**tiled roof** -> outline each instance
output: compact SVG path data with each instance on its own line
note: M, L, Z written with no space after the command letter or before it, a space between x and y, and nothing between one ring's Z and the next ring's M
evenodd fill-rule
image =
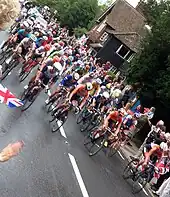
M113 29L112 34L113 34L126 45L131 49L136 52L138 51L138 46L139 48L140 41L143 36L144 29L146 20L143 15L142 15L133 7L127 2L124 0L117 0L110 13L111 14L108 14L106 23ZM120 32L119 34L117 33L116 35L116 32Z

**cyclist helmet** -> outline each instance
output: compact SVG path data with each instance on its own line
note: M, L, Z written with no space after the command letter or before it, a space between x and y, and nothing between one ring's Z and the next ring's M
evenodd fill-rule
M168 150L168 146L167 143L163 142L160 144L160 148L164 151L167 151Z
M44 6L45 11L46 10L49 10L49 7L48 6Z
M108 89L111 89L111 85L113 84L109 83L106 85L107 90Z
M86 70L89 70L90 68L89 64L88 66L87 64L85 67Z
M58 62L56 62L56 64L55 62L53 66L56 71L60 72L62 69L62 65Z
M68 60L73 61L74 60L73 56L69 56L68 59Z
M35 35L31 34L29 38L31 40L34 42L37 40L35 39L37 39Z
M99 87L99 83L98 85L97 81L94 81L92 82L93 88L98 88Z
M166 139L169 143L170 141L170 133L166 133L165 136Z
M77 56L79 59L80 55L81 54L76 54L76 58Z
M52 36L53 36L52 32L50 30L49 32L48 30L47 35Z
M64 46L64 42L60 41L59 44L59 45L63 47Z
M109 99L110 96L108 92L103 92L102 96L106 99Z
M39 35L39 32L36 32L34 33L36 37L39 37L40 33Z
M80 77L78 73L74 73L74 75L73 76L76 81L79 80Z
M164 126L164 121L160 120L161 121L158 121L156 125L159 126Z
M102 84L102 82L100 78L97 78L96 81L98 84Z
M49 44L46 44L44 48L46 50L44 51L49 51L51 47L50 46Z
M25 31L29 33L30 32L33 30L29 27L27 27L26 26Z
M124 108L122 108L118 110L119 114L122 116L124 116L125 112Z
M86 85L86 89L89 91L93 89L93 85L89 82L87 82Z
M60 58L57 56L56 55L53 59L53 63L60 62Z
M48 38L47 36L43 36L43 40L46 40L47 42Z
M58 48L61 46L57 43L54 43L54 46Z
M24 20L23 25L25 28L26 31L27 27L29 29L29 25L27 21L25 21ZM29 32L30 32L31 31L29 31Z

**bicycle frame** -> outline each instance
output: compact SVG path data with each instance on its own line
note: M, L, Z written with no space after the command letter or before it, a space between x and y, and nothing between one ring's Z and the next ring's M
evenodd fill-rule
M39 63L35 60L31 60L30 64L28 59L28 65L24 66L23 71L26 72L31 72L29 71Z

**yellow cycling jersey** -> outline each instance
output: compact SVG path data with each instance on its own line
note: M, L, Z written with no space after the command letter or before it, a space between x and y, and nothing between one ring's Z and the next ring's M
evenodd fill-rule
M94 94L99 91L100 86L98 86L94 87L90 92L90 95L92 96L96 95Z

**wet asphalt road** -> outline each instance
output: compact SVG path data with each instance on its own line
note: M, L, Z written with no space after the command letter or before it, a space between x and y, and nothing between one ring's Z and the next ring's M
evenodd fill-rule
M33 105L25 112L21 113L21 109L9 109L3 104L0 105L0 149L4 147L9 143L19 140L23 140L25 142L25 146L21 154L18 156L5 163L0 163L0 196L5 197L85 197L132 197L130 183L123 180L122 173L125 163L117 154L112 158L107 158L103 152L100 153L94 157L89 157L86 150L83 145L83 135L80 133L79 128L75 121L75 115L70 114L69 118L64 127L67 138L64 138L59 132L54 134L51 133L50 126L48 121L49 119L44 106L44 102L47 96L42 92ZM19 96L23 90L24 85L28 83L29 78L20 84L18 78L18 66L2 83L13 93L17 96ZM75 159L86 188L88 194L83 189L81 190L71 162L69 156L69 154L73 155ZM140 197L145 197L146 195L142 192L136 196ZM5 38L1 33L0 43Z

